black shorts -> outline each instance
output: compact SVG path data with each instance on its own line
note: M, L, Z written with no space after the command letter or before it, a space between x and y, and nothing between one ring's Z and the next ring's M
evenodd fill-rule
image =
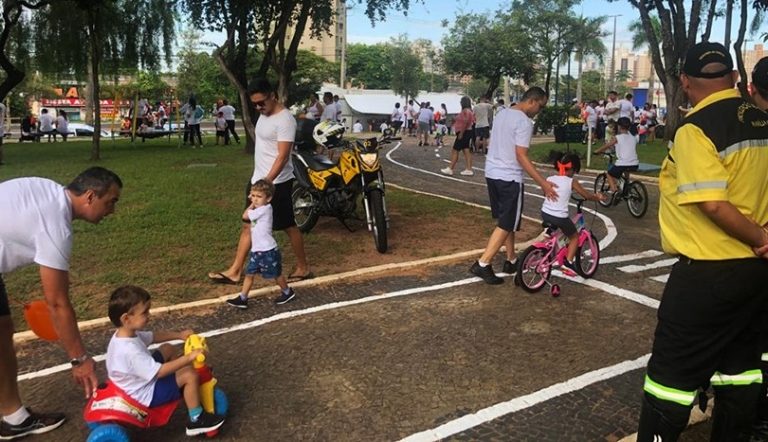
M10 312L9 301L7 291L3 280L0 274L0 316L9 316Z
M571 219L567 217L566 218L562 218L551 215L542 211L541 213L542 221L551 225L561 230L566 237L571 237L577 233L577 229L575 225Z
M759 368L761 353L761 338L766 330L765 313L768 306L768 290L763 280L768 268L768 262L758 259L737 259L721 261L699 261L682 258L673 267L663 293L658 312L658 322L655 332L652 354L648 364L648 377L658 385L686 392L694 392L699 388L709 384L713 374L717 372L727 375L735 375Z
M453 149L459 151L470 148L470 144L471 134L469 130L462 131L462 136L456 138L453 145Z
M498 227L508 232L519 231L521 226L521 220L523 208L523 184L512 181L506 181L486 178L489 194L492 217L497 220Z
M611 166L607 172L609 175L615 178L618 178L622 176L624 172L637 171L639 166L638 165L628 166L619 166L615 165Z
M397 130L398 129L403 125L403 121L402 120L398 120L396 121L392 121L391 124L392 127Z
M284 230L290 227L296 226L292 203L292 190L295 179L280 183L275 185L275 192L272 198L271 203L273 210L273 230ZM251 205L249 196L252 183L248 180L245 190L245 209Z
M476 138L481 139L479 140L489 139L490 135L490 127L485 127L475 128Z

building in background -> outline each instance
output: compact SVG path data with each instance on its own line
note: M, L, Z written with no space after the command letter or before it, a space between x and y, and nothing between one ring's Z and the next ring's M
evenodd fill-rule
M346 43L347 29L347 8L345 0L333 0L333 8L336 18L333 22L328 32L316 37L311 37L311 17L309 18L302 37L299 44L299 49L309 50L315 54L324 58L329 61L340 63L344 54L344 46Z

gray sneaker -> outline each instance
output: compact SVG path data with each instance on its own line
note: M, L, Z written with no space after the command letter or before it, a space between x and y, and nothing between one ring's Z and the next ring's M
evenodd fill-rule
M502 284L504 280L500 277L496 276L490 264L482 268L476 260L470 268L470 272L476 276L481 278L484 282L491 285L495 285Z
M18 425L12 425L1 419L0 420L0 440L10 440L23 437L30 435L46 433L55 429L62 425L65 421L65 416L61 413L36 413L29 409L30 416L25 421Z

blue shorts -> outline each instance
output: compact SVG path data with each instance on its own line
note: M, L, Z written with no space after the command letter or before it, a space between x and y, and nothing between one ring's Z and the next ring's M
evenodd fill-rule
M520 231L523 206L523 184L513 181L508 181L486 178L489 195L492 217L497 220L497 226L502 229L508 232Z
M181 399L182 395L181 388L177 385L175 373L174 373L161 378L158 378L155 384L152 399L149 407L152 408ZM156 350L152 353L152 357L161 364L165 362L161 352Z
M622 176L624 172L637 171L639 167L638 165L628 166L620 166L613 164L606 173L615 178L618 178Z
M274 279L282 274L281 254L278 248L275 248L267 251L250 252L246 272L247 275L261 274L264 279Z

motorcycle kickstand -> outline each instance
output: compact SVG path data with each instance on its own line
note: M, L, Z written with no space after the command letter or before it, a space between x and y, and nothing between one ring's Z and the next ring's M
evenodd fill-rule
M350 233L354 233L356 231L352 228L351 228L344 218L340 217L338 217L339 222L347 228Z

